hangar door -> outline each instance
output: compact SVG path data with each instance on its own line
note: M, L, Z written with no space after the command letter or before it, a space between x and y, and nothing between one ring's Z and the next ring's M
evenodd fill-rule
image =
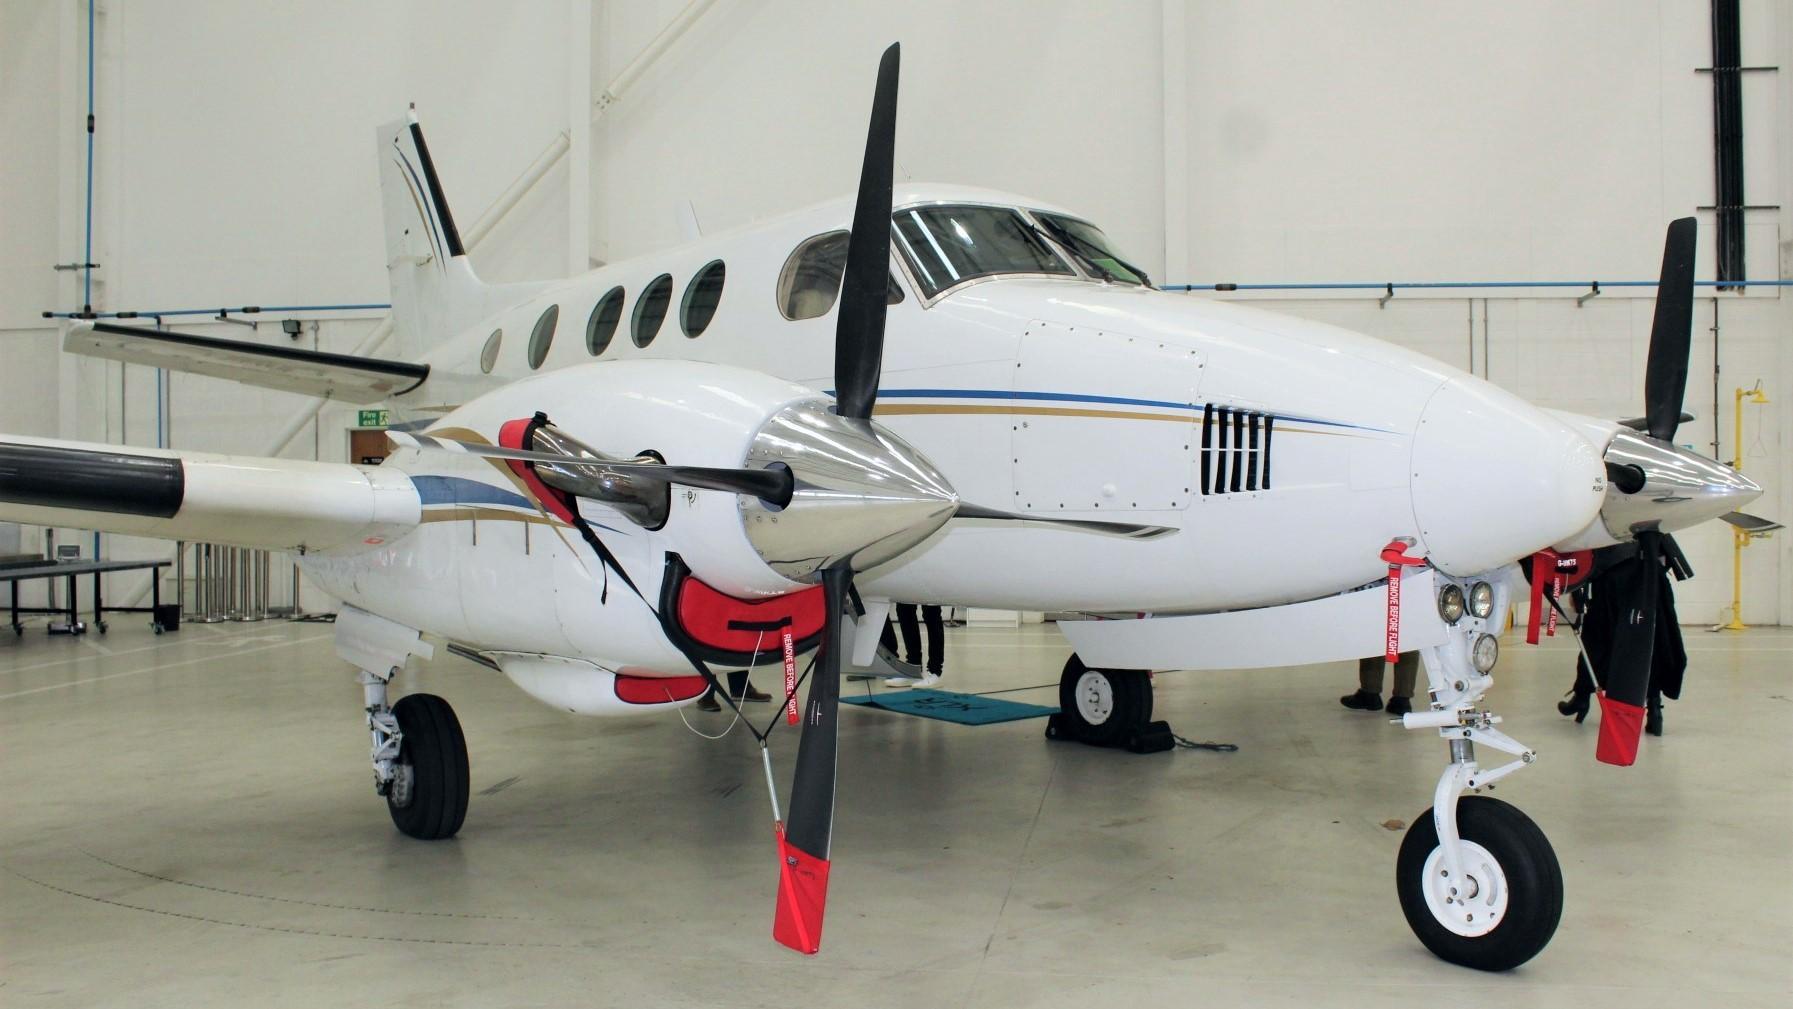
M1022 337L1014 382L1013 461L1016 511L1084 515L1175 510L1187 507L1194 489L1202 360L1196 351L1118 332L1034 321Z

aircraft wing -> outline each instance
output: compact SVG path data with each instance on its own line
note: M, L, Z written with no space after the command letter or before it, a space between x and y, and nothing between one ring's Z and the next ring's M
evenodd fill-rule
M375 403L418 387L430 373L427 365L209 337L99 322L74 326L66 335L63 350L73 353L238 381L251 385L357 403Z
M0 521L90 529L154 537L276 549L314 551L384 542L414 527L421 518L420 498L409 476L395 469L345 464L220 455L0 435Z

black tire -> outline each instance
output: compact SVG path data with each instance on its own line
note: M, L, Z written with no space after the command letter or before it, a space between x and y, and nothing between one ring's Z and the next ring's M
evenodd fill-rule
M469 802L469 767L467 747L460 724L447 700L431 694L411 694L400 699L392 709L402 734L400 765L412 773L408 790L396 782L386 800L393 822L401 832L424 841L451 838L462 826Z
M1063 670L1059 687L1060 711L1074 738L1095 745L1114 745L1122 741L1130 730L1142 727L1151 720L1153 697L1149 673L1144 670L1101 670L1088 668L1074 653L1067 661ZM1088 711L1089 705L1079 703L1079 689L1102 688L1105 680L1105 690L1112 703L1105 717L1092 721ZM1089 673L1100 679L1092 684L1084 679Z
M1439 843L1430 808L1408 830L1397 856L1397 888L1403 913L1415 934L1430 951L1448 962L1485 971L1506 971L1520 966L1538 954L1551 940L1560 920L1563 900L1563 878L1554 850L1539 827L1520 810L1498 799L1467 795L1458 800L1457 815L1460 838L1481 846L1493 857L1506 881L1507 907L1498 925L1484 935L1472 937L1457 934L1445 926L1434 913L1424 894L1427 861Z

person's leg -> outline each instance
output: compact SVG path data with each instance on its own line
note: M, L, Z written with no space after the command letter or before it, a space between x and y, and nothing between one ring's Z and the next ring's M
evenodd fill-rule
M1419 665L1418 652L1410 651L1401 653L1394 669L1390 698L1385 710L1394 715L1404 715L1413 709L1412 699L1416 688L1416 682Z
M926 628L927 635L926 672L937 676L942 673L945 650L944 637L944 625L941 606L936 605L923 605L921 609L921 616Z
M748 701L761 702L769 701L772 697L765 692L755 689L750 681L750 670L744 669L736 671L731 671L728 676L728 685L731 696L739 701L744 699Z
M920 629L917 617L917 608L915 604L897 603L895 608L903 642L905 661L913 665L920 665L922 661L922 646Z
M1359 688L1356 692L1341 697L1340 702L1343 706L1357 710L1380 711L1383 706L1380 696L1385 660L1383 656L1361 658L1359 665Z
M1395 666L1391 696L1397 696L1411 700L1415 692L1420 658L1417 651L1402 652Z

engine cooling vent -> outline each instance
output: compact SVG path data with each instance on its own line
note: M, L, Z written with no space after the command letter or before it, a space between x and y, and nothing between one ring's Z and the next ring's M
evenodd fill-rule
M1269 490L1271 486L1271 446L1275 415L1206 404L1203 412L1200 461L1200 484L1203 495Z

